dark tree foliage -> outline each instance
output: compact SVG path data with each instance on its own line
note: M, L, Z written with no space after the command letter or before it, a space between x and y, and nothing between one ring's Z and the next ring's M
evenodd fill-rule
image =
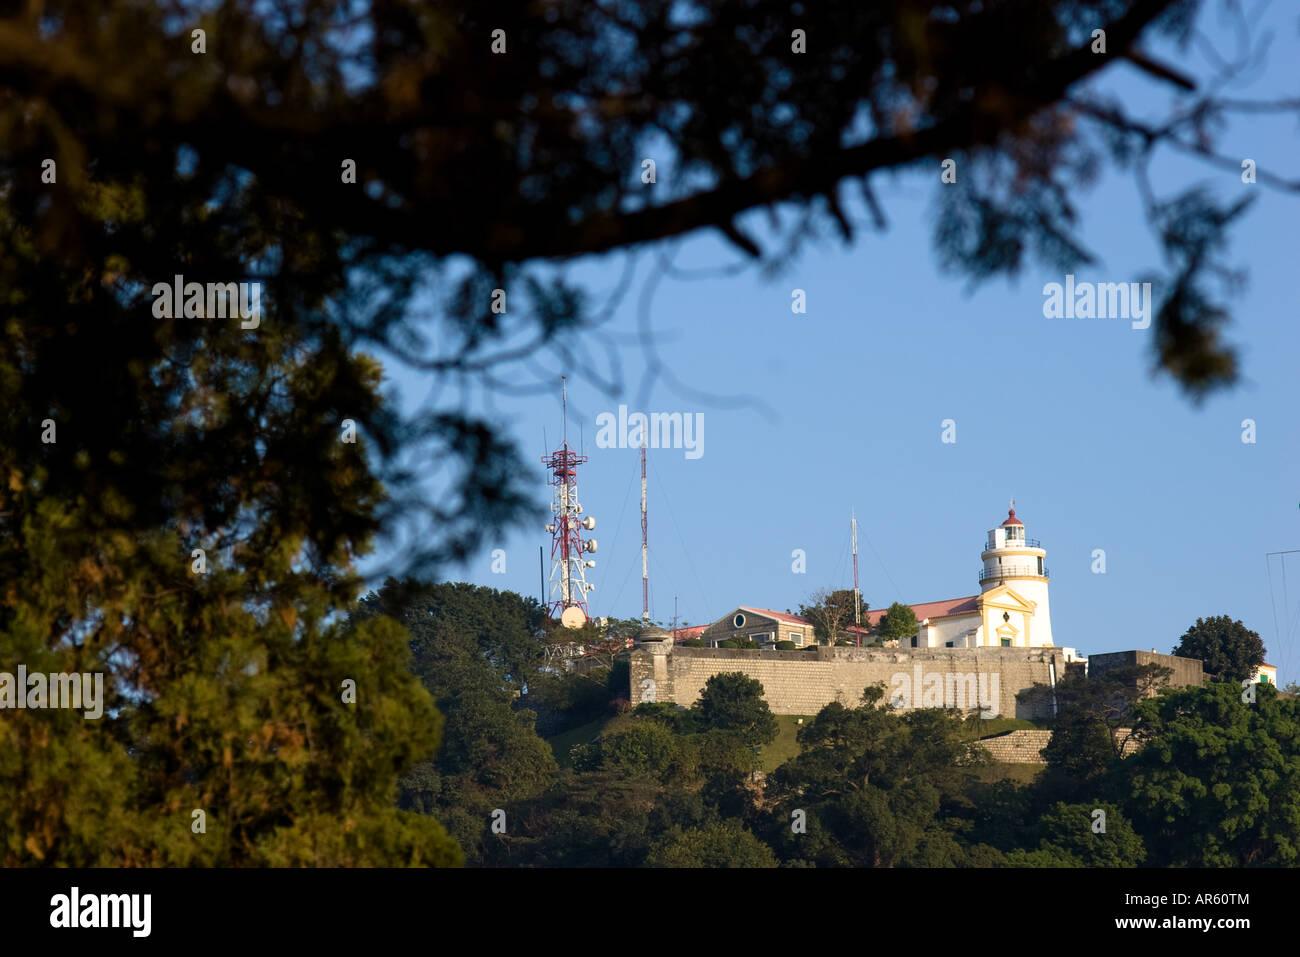
M736 821L726 821L721 823L692 828L674 827L652 845L647 860L647 866L677 868L776 868L778 863L771 849Z
M527 682L543 661L543 645L538 635L546 613L534 598L462 582L430 583L410 579L403 581L389 579L381 590L364 595L353 618L364 620L374 615L385 615L403 624L410 634L415 670L437 694L462 685L445 669L448 658L472 667L476 676L500 693L513 697Z
M969 770L982 762L962 733L961 722L941 710L913 711L901 716L878 706L884 692L879 688L868 688L858 709L830 703L798 733L802 752L770 775L766 795L778 811L768 836L783 858L814 863L818 866L944 866L960 862L961 850L953 835L963 828L958 809L964 806ZM806 833L794 833L791 822L796 809L806 814Z
M1099 796L1107 773L1119 760L1128 740L1120 728L1133 723L1132 710L1135 703L1167 684L1172 669L1150 664L1118 669L1085 677L1081 674L1067 674L1052 688L1038 684L1021 694L1025 701L1052 702L1055 712L1051 725L1053 735L1043 753L1047 767L1039 783L1041 792L1063 799L1071 795Z
M1165 62L1194 36L1196 0L1012 0L1002 3L877 2L682 4L674 0L356 4L308 0L283 8L239 0L202 6L76 0L14 10L0 25L0 268L6 334L0 349L8 528L22 528L38 471L43 500L122 498L99 519L115 534L175 526L262 546L266 535L298 530L315 561L396 522L425 520L405 541L412 564L468 555L489 530L524 513L530 499L520 458L487 421L454 406L402 419L371 396L374 372L352 356L361 347L400 357L438 384L527 389L539 356L586 368L613 393L620 378L573 352L564 334L604 314L566 275L578 257L635 249L704 229L718 230L746 253L780 261L829 228L850 239L866 226L883 228L892 173L927 170L940 197L934 236L943 263L975 281L1020 271L1031 256L1065 267L1096 260L1078 236L1077 196L1106 161L1136 173L1147 217L1166 254L1156 362L1195 395L1235 379L1236 355L1220 338L1233 273L1220 258L1228 229L1245 204L1200 185L1159 196L1144 172L1163 150L1188 152L1237 176L1239 159L1216 148L1226 117L1292 105L1230 101L1220 91L1260 56L1255 45L1219 57L1216 75L1189 78ZM258 279L266 290L266 317L252 335L230 322L153 319L150 290L180 273L194 282ZM1123 61L1179 95L1167 117L1143 119L1093 85ZM339 456L335 433L344 417L359 424L390 497L367 492L364 507L336 494L341 469L367 470L358 456ZM766 211L776 230L766 253L750 235L753 214ZM57 448L40 444L38 424L52 416L65 431ZM433 500L419 485L433 471L459 494ZM240 520L253 508L275 516L259 539ZM639 178L648 150L661 158L653 188ZM958 160L957 184L939 183L939 164ZM310 370L310 383L284 378L284 363ZM1297 188L1262 169L1261 187ZM491 308L496 287L510 294L505 314ZM1106 53L1093 51L1093 30L1105 30ZM194 52L193 28L205 29L205 52ZM505 53L492 51L495 29L504 30ZM869 216L857 223L851 189Z
M1135 705L1136 729L1145 746L1117 767L1115 789L1127 815L1144 839L1151 864L1158 866L1195 867L1293 866L1300 862L1300 707L1296 698L1283 698L1272 686L1259 686L1253 702L1229 682L1213 682L1204 687L1173 691Z
M507 828L505 834L489 834L484 838L482 864L489 866L604 867L631 867L643 865L655 835L653 810L663 798L663 787L652 778L616 769L601 769L583 773L566 771L558 775L553 786L539 797L513 805L507 811Z
M1261 637L1238 620L1223 615L1209 618L1200 618L1185 632L1171 653L1178 656L1201 660L1205 673L1213 679L1238 684L1252 677L1258 666L1265 662L1265 647Z
M778 729L776 720L763 696L763 687L759 681L740 673L715 674L708 678L699 698L691 708L698 726L705 730L714 729L737 734L744 743L752 747L769 743L775 738Z
M1027 848L1014 850L1006 856L1005 863L1013 867L1137 867L1143 862L1146 852L1140 837L1117 806L1101 802L1070 804L1058 802L1047 809L1033 821ZM1036 848L1031 845L1034 836L1039 840Z
M646 775L666 783L676 782L693 776L698 766L698 755L687 739L680 738L661 723L651 720L633 722L625 727L603 734L598 743L584 759L574 765L584 769L602 767Z
M541 664L543 645L538 635L543 611L533 598L464 583L431 583L389 580L379 592L364 596L354 617L360 623L380 616L401 623L408 633L413 656L411 668L434 698L445 719L440 749L428 752L400 782L400 805L433 815L448 827L473 863L479 859L490 811L539 793L551 783L556 766L550 747L535 733L531 710L514 708L518 691Z

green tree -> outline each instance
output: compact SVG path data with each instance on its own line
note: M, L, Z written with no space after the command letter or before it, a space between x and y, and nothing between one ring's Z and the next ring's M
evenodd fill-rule
M1047 766L1038 783L1039 790L1057 798L1096 793L1104 784L1106 776L1123 753L1128 738L1120 733L1121 726L1132 723L1132 709L1136 702L1149 696L1167 683L1173 671L1165 666L1151 664L1113 670L1092 675L1066 674L1053 686L1038 684L1020 694L1019 698L1034 705L1040 710L1054 709L1051 738L1042 753Z
M894 602L879 622L878 633L883 640L904 640L916 635L919 623L914 612L911 607L900 602Z
M309 866L457 864L462 854L437 820L395 807L398 776L438 747L443 720L410 669L406 634L392 621L344 622L361 586L352 568L378 529L384 490L368 465L368 442L340 443L339 421L383 422L378 365L327 335L304 338L293 322L244 336L236 323L138 322L103 278L113 256L90 226L66 257L43 258L43 241L24 234L9 189L0 191L0 242L7 335L0 344L0 476L0 572L8 588L0 609L0 669L104 674L103 716L93 721L65 709L8 710L0 728L0 862L8 866ZM130 189L104 186L76 217L123 216L126 232L141 229L146 207ZM57 324L27 313L28 307L62 283L68 304ZM162 216L153 237L173 250L189 245L177 219ZM86 267L84 240L103 257L83 292L69 275ZM58 432L44 445L35 426L48 417ZM204 810L205 834L197 838L192 810Z
M1116 805L1105 803L1069 804L1058 802L1046 810L1039 818L1034 829L1039 838L1038 848L1013 851L1007 855L1008 866L1031 867L1055 866L1127 868L1139 866L1145 859L1146 851L1141 838Z
M1206 674L1213 679L1237 684L1250 678L1265 659L1265 647L1259 635L1245 626L1241 621L1223 615L1206 619L1201 617L1186 631L1171 652L1177 656L1201 660Z
M646 864L652 867L688 868L773 868L779 865L771 849L736 821L726 821L721 823L689 828L675 827L652 843Z
M1125 813L1145 839L1151 865L1195 867L1293 866L1300 862L1300 708L1296 699L1282 697L1270 685L1257 688L1255 702L1243 701L1240 687L1216 681L1204 687L1173 691L1135 705L1135 729L1144 747L1118 764L1116 787Z
M1058 847L1050 846L1031 850L1016 849L1004 855L1004 862L1006 867L1035 869L1056 868L1079 868L1084 866L1082 861Z
M882 687L865 690L862 707L849 709L837 702L828 705L798 732L802 752L767 776L766 798L777 806L770 843L786 861L804 860L820 866L871 867L956 863L966 852L952 836L963 824L961 808L973 768L988 760L970 747L959 718L936 709L911 711L901 716L879 706L884 694ZM790 815L797 810L806 815L806 834L793 834Z
M648 776L614 768L598 768L589 772L561 771L548 791L507 808L507 833L484 837L481 863L488 867L581 867L598 868L643 866L652 840L658 835L653 814L666 793L662 783ZM486 817L479 825L486 828Z
M778 728L776 719L763 697L763 687L759 681L740 673L733 672L713 675L708 678L700 697L691 707L700 728L735 732L745 744L752 747L770 743L777 736Z
M430 692L446 718L441 749L425 751L420 762L401 780L401 806L433 814L446 823L473 863L478 860L485 829L483 824L491 810L538 794L550 784L557 767L550 746L535 733L533 711L516 708L518 693L542 661L542 643L537 633L542 612L533 598L464 583L433 583L389 580L382 589L363 598L353 617L356 622L386 619L404 624L413 653L412 670Z
M698 759L688 738L679 737L663 724L654 720L637 720L625 726L603 734L599 740L594 763L606 767L622 770L629 773L647 775L665 783L691 777Z

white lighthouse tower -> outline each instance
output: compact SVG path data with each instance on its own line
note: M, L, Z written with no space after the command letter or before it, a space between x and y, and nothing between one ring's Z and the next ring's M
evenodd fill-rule
M1054 645L1051 629L1048 591L1049 579L1045 551L1038 540L1027 538L1024 524L1017 518L1013 499L1007 518L999 527L989 530L982 556L982 567L979 577L981 592L979 605L984 613L981 643L986 646L1037 647ZM1032 606L1018 610L1015 606L1025 604Z

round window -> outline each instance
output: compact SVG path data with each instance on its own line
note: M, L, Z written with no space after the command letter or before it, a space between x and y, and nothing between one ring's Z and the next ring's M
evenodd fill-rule
M746 620L744 614L737 614L732 621L735 628L743 628Z

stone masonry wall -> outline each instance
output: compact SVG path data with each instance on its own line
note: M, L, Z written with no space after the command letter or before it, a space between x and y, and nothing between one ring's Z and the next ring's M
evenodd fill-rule
M1040 764L1045 763L1042 752L1051 739L1051 731L1022 729L997 736L980 740L979 745L989 752L995 761L1002 763L1027 763ZM1136 752L1141 745L1131 737L1131 728L1117 728L1114 736L1121 746L1120 755L1125 758Z
M1050 699L1021 704L1016 701L1016 693L1037 683L1047 685L1064 672L1064 659L1060 648L903 649L877 649L823 646L809 651L781 651L695 648L649 643L636 649L631 656L631 704L652 700L688 706L698 698L709 676L726 672L741 672L761 681L768 704L776 714L813 715L832 700L856 707L866 686L881 684L900 707L958 707L968 711L984 705L987 716L1038 718L1049 716Z
M1203 665L1199 660L1158 653L1141 651L1122 651L1110 653L1099 653L1089 656L1088 673L1090 677L1098 677L1114 669L1154 664L1169 668L1172 672L1167 681L1167 685L1175 688L1198 687L1204 684Z
M990 753L995 761L1003 763L1044 763L1041 752L1050 740L1051 732L1047 730L1017 730L995 737L983 739L978 743Z

